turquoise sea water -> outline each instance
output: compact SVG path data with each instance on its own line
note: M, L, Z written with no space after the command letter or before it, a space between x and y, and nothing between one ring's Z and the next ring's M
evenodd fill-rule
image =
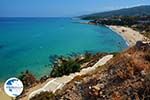
M73 53L71 52L77 53L81 53L86 51L99 52L113 52L120 51L125 48L127 47L127 46L124 40L119 36L115 33L109 29L103 26L98 26L76 23L76 21L81 21L79 20L73 20L70 18L0 18L0 81L6 80L7 78L16 76L17 75L21 72L26 70L27 69L31 71L38 77L40 77L44 75L49 74L50 69L51 68L44 65L49 64L49 56L52 55L65 55Z

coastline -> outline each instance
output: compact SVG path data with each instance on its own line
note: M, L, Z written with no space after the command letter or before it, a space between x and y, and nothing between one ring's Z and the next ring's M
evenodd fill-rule
M104 25L111 30L116 33L123 38L123 39L126 43L129 48L130 45L126 38L119 33L119 32L115 30L111 27L107 25Z
M141 34L139 33L141 32L136 31L129 27L122 26L112 25L103 25L108 28L122 37L125 41L129 48L130 47L131 47L135 45L137 41L139 41L148 42L149 44L150 40L150 39ZM94 25L96 24L88 23L80 23L83 24L89 24Z
M109 25L109 27L107 24L106 28L107 27L118 34L119 35L124 39L129 47L130 47L136 44L137 41L141 41L150 40L148 38L136 31L128 27L120 26Z
M144 41L146 38L147 40L147 38L138 32L128 27L120 26L112 26L114 25L107 26L106 24L106 28L107 27L122 37L126 42L129 47L130 47L136 44L137 41ZM30 98L30 96L33 97L31 96L35 94L33 93L32 95L32 92L34 92L36 93L37 91L36 92L32 90L36 89L35 90L39 90L41 87L43 91L43 88L42 87L47 83L47 84L51 82L49 82L45 81L47 82L43 82L45 83L41 85L40 83L37 87L34 87L31 89L32 91L29 96ZM2 88L1 87L3 86L0 85L0 96L4 97L2 98L8 98L3 100L11 100L11 98L10 98L4 93ZM52 79L48 80L49 81L52 81L50 80ZM59 85L61 85L60 83Z

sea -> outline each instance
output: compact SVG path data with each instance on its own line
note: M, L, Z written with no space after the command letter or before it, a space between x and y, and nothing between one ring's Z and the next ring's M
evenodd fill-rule
M25 71L28 70L32 72L37 78L39 78L45 75L49 75L51 70L51 66L47 66L50 64L49 57L55 55L61 55L66 56L71 54L74 53L78 54L79 53L83 53L87 51L96 53L99 52L119 52L123 50L128 47L125 40L120 36L108 28L104 26L99 26L84 24L79 23L82 22L86 22L86 21L78 19L66 18L16 18L12 17L14 18L0 18L0 81L4 81L11 77L16 77L21 74L20 73Z

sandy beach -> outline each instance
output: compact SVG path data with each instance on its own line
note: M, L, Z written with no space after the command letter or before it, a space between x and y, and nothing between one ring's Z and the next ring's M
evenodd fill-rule
M142 41L149 40L149 39L138 32L128 27L121 26L117 26L109 25L111 26L106 26L108 27L112 30L116 32L126 40L129 47L130 47L136 44L137 41Z
M0 89L0 99L3 100L11 100L13 99L8 96L8 94L7 96L1 88Z

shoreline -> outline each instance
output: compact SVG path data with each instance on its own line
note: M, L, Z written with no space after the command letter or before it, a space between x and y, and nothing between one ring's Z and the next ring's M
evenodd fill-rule
M111 27L107 25L105 25L105 26L114 32L118 34L117 35L121 36L122 39L123 37L123 39L129 48L130 45L126 38L119 33L119 32L115 30Z
M138 32L128 27L120 26L108 25L110 26L106 25L105 26L116 33L123 38L128 46L129 47L130 47L136 44L137 41L144 41L145 39L149 39ZM10 98L4 93L2 84L4 83L1 83L0 86L0 96L7 98L6 100L10 100L12 98ZM43 87L41 84L35 88L39 88L35 90L38 90L42 91L43 90L42 86ZM27 96L32 97L33 94L34 96L34 93L37 94L35 93L40 91L33 91ZM47 82L47 85L49 83L50 85L50 82ZM63 84L59 84L60 86ZM49 81L51 81L50 79Z
M120 26L110 25L108 26L107 24L106 27L107 27L118 34L119 35L124 39L129 47L130 47L135 45L137 41L141 41L150 40L148 38L141 34L137 31L136 31L129 27Z
M148 42L149 44L150 40L150 39L141 34L139 33L141 32L136 31L129 27L122 26L112 25L103 25L119 35L120 36L121 36L126 43L128 47L131 47L135 45L137 41L142 41L147 43ZM80 23L83 24L88 24L93 25L95 24L87 23Z

